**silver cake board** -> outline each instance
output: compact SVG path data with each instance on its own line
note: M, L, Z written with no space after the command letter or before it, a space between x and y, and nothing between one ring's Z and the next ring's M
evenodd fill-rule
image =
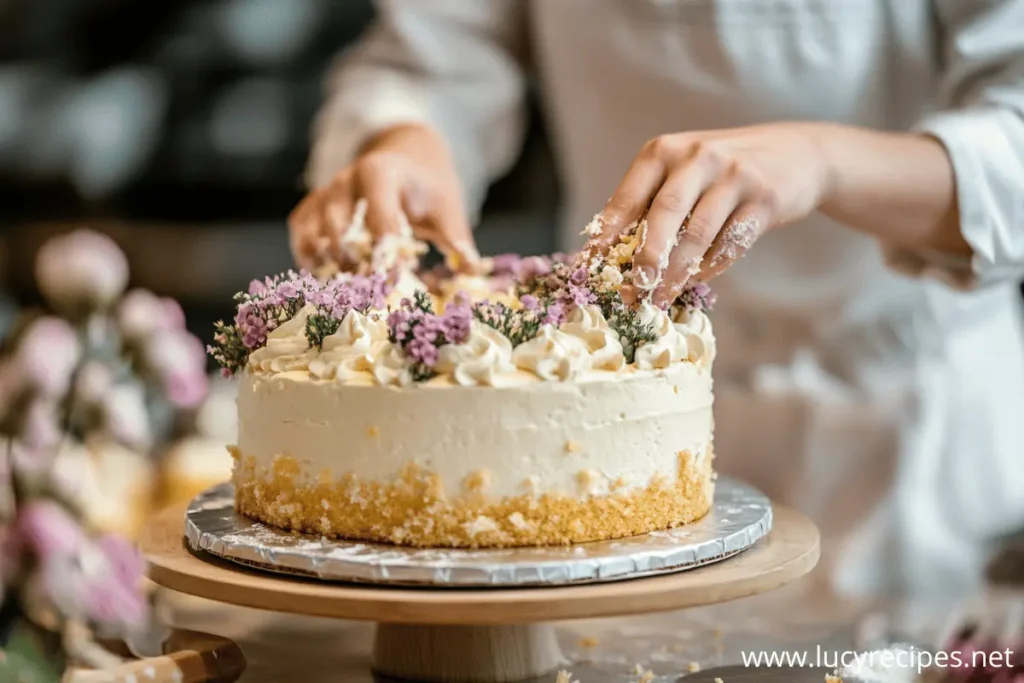
M718 480L712 511L698 522L675 528L622 539L559 547L536 547L493 549L422 549L323 538L278 530L235 512L233 485L221 484L195 497L185 515L185 536L192 550L204 551L228 561L266 571L337 582L448 587L510 587L571 585L625 580L689 570L724 560L748 549L768 534L772 525L772 508L767 496L750 486L724 477Z
M248 520L235 520L230 487L221 487L199 497L192 505L173 507L151 519L140 539L152 581L170 590L250 608L320 617L378 622L372 663L376 673L402 680L483 683L554 679L556 671L569 665L559 648L552 622L683 609L723 602L770 591L806 575L817 563L821 545L816 527L802 514L781 506L772 507L755 489L722 479L711 516L697 524L629 539L554 549L428 552L288 535L280 545L271 537L252 538L269 530ZM216 543L260 547L253 559L216 557ZM344 579L317 580L339 558L345 565ZM290 569L285 557L303 556L306 569ZM220 519L220 527L206 523Z

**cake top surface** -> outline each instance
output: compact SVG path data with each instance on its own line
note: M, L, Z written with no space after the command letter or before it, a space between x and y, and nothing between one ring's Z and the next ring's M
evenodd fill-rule
M247 291L236 294L237 310L233 323L218 323L210 352L227 375L242 371L263 374L291 373L317 380L356 384L409 386L417 383L500 386L539 381L578 381L665 369L684 362L706 371L715 356L715 341L707 315L714 298L705 283L690 283L672 304L663 310L646 301L627 306L621 290L630 285L630 261L640 239L633 230L605 255L499 256L484 259L475 274L456 273L450 264L419 272L413 269L422 250L409 235L382 244L353 272L289 273L252 282ZM349 230L350 249L366 251L364 235L358 230Z

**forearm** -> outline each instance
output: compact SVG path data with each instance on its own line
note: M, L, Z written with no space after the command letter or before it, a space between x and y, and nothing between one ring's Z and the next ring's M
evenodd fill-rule
M828 125L819 130L818 141L829 179L820 211L831 218L897 246L965 255L971 254L971 248L961 235L953 166L945 149L939 141L927 135L888 133L850 127Z

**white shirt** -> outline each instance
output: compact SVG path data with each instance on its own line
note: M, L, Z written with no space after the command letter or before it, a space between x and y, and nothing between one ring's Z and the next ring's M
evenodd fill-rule
M527 70L537 73L569 195L563 247L579 247L579 231L604 204L645 140L664 133L731 127L776 120L826 120L878 129L927 131L944 142L954 165L963 233L976 255L964 260L895 251L821 216L778 229L761 239L746 258L712 283L720 296L714 319L720 350L716 370L716 449L720 468L759 484L778 500L806 510L822 528L825 543L821 572L845 593L965 589L978 578L988 538L1024 524L1024 334L1017 282L1024 272L1024 0L381 0L376 27L340 64L319 121L309 180L319 186L347 162L370 133L400 122L427 121L440 128L451 142L474 210L490 182L512 165L521 141Z

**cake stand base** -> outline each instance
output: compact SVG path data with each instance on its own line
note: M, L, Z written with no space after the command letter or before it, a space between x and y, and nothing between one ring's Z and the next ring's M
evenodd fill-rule
M714 604L770 591L809 573L818 561L820 536L812 522L798 512L776 506L771 534L749 550L716 564L674 574L609 583L527 588L486 588L478 589L367 585L330 583L252 570L188 549L183 536L185 504L154 517L140 542L150 565L150 578L159 585L187 594L246 607L304 615L379 622L374 660L379 673L400 680L486 683L536 679L565 666L549 624L554 621L657 612Z
M373 657L374 669L382 675L408 681L450 681L454 683L474 683L478 681L521 681L549 674L568 663L559 649L554 627L549 625L445 626L390 624L382 623L377 626Z

